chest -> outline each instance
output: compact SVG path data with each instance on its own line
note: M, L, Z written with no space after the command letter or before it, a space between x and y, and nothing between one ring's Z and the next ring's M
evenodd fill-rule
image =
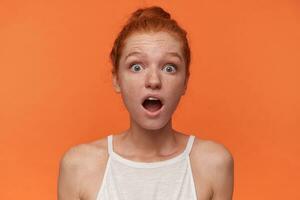
M106 166L100 166L92 170L84 179L87 181L82 181L85 183L80 187L82 188L81 193L81 200L96 200L97 196L98 193L102 184ZM194 166L193 165L193 161L191 157L191 167L195 186L197 197L198 200L210 200L212 196L212 193L209 186L205 180L205 178L201 172L201 169L200 171Z

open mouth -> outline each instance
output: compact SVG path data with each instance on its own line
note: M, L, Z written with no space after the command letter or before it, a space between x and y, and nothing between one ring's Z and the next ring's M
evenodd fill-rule
M154 112L160 110L163 105L161 101L159 99L155 100L157 99L153 100L155 99L147 99L142 103L144 104L142 104L145 109L151 112Z

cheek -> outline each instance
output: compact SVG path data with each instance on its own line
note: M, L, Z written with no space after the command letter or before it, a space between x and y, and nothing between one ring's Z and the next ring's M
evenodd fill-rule
M123 78L121 83L120 84L121 89L121 93L123 97L127 104L130 103L135 103L140 100L142 88L141 81L131 78Z
M137 77L129 76L125 76L125 74L123 78L122 76L121 87L125 90L123 91L130 92L135 92L136 90L139 86L141 81L136 78Z
M166 88L167 98L171 100L172 104L176 104L177 102L183 94L184 90L185 90L184 79L183 79L179 81L171 81L167 83L168 86Z
M165 84L168 89L169 87L169 90L174 91L176 93L177 93L182 89L185 87L185 76L180 76L166 80Z

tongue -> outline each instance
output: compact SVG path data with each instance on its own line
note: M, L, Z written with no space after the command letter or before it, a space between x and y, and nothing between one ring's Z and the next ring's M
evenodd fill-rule
M160 109L161 108L161 104L160 103L155 101L156 102L146 102L144 106L145 108L151 112L154 112Z

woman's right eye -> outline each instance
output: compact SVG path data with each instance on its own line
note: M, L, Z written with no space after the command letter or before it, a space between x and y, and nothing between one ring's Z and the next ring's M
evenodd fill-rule
M134 64L130 65L131 72L132 71L136 72L140 71L141 67L142 68L140 64Z

